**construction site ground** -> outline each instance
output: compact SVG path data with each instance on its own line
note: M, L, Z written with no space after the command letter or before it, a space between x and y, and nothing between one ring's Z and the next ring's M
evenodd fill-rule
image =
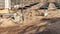
M17 23L11 22L10 20L3 22L2 24L0 24L0 34L60 34L60 10L59 9L55 9L55 10L35 10L36 8L39 8L40 4L37 4L38 6L35 5L35 6L32 7L26 10L23 10L23 11L26 11L26 13L25 13L25 18L24 18L24 21L21 22L20 24L16 24ZM40 12L48 13L48 15L47 16L39 16L35 14L38 14ZM32 14L30 12L32 12ZM35 8L35 7L37 7ZM33 7L34 7L34 8ZM33 9L32 8L33 8ZM32 16L31 16L32 15ZM5 27L4 27L5 26Z
M1 25L0 30L0 34L60 34L60 11L56 10L58 11L54 10L56 11L50 11L48 12L48 16L34 16L29 18L28 16L28 20L27 18L24 22L22 20L22 23L17 25L13 23L12 24L8 22L9 23L5 23L5 24L7 27L4 27L4 22L3 24L3 28ZM10 26L8 26L8 25L9 25ZM12 25L14 26L11 26Z

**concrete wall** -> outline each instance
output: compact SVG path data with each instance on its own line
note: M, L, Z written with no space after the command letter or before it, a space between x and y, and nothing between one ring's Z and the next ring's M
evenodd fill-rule
M9 8L20 3L20 0L0 0L0 9L5 8Z
M11 6L11 2L10 1L12 0L0 0L0 9L6 8L10 8Z
M0 0L0 9L4 8L5 6L5 0Z
M11 0L5 0L5 8L11 8Z

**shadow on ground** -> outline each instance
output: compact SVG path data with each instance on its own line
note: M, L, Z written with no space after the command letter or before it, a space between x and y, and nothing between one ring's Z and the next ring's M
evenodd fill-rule
M44 18L39 21L43 22L54 23L59 22L60 20L60 18Z
M60 34L58 33L54 30L49 29L45 28L46 29L41 32L40 33L41 28L40 30L41 27L46 27L46 25L41 26L31 25L32 26L28 26L18 33L19 34ZM53 23L60 22L60 18L44 18L40 20L43 24L43 22Z
M23 29L23 30L18 33L19 34L58 34L58 33L52 30L46 29L41 32L39 31L41 27L42 26L29 26Z

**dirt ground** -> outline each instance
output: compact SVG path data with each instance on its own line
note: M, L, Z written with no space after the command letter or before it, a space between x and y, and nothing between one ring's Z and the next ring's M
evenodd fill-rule
M39 12L37 11L38 14L40 11L46 12L44 13L48 13L48 15L46 16L37 16L35 15L36 11L35 10L31 10L31 12L34 14L31 14L34 16L30 17L32 15L29 14L26 15L31 15L26 17L25 18L24 22L18 25L17 25L14 23L10 21L8 21L8 22L6 25L4 22L2 26L5 24L6 26L7 26L8 23L8 26L9 27L1 27L1 24L0 27L0 34L60 34L60 10L43 10L39 10ZM27 13L29 13L29 10L26 10ZM35 7L37 7L41 5L36 6L35 4ZM11 23L11 27L10 25ZM34 9L35 9L35 8L34 7ZM34 13L34 11L35 11L35 12ZM13 26L12 27L12 25L13 25Z
M59 13L58 12L53 12L50 14L50 11L49 14L50 14L50 18L49 15L47 17L37 16L37 18L35 17L35 19L33 19L34 17L32 17L32 20L27 20L27 21L25 21L26 22L19 25L16 25L16 26L11 26L11 27L0 27L0 34L60 34L60 17L59 17ZM52 17L53 15L52 14L54 13L54 17ZM56 15L55 14L56 13ZM56 16L56 15L58 15ZM32 21L33 20L33 21ZM29 21L29 22L28 22Z

